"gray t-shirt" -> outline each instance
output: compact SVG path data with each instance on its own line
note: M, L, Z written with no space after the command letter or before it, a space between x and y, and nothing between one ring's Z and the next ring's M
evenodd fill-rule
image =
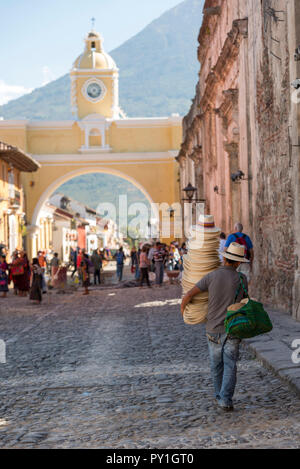
M235 302L236 293L240 284L239 274L234 267L227 266L223 266L218 269L210 273L201 279L196 285L201 291L209 291L207 323L206 324L206 331L209 333L225 333L225 328L224 323L226 316L228 307ZM236 302L240 302L246 295L241 287ZM248 291L248 284L246 276L240 273L243 279L244 286Z

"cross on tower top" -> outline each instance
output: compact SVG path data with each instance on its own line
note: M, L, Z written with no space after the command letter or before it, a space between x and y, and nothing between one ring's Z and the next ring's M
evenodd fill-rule
M93 30L94 30L95 22L96 21L94 17L92 19L91 17L92 29Z

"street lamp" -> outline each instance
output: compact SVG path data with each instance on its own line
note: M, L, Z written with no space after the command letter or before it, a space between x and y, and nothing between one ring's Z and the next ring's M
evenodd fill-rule
M189 183L187 187L184 190L183 188L183 193L184 191L188 199L181 199L184 201L188 201L189 203L196 202L205 202L205 199L194 199L194 195L197 194L197 188L193 187L191 183Z
M242 172L244 171L239 170L235 173L231 174L231 178L232 182L237 182L239 181L250 180L246 178L244 173Z
M187 199L183 199L191 202L194 196L197 191L197 189L195 187L194 188L190 182L187 187L182 191L186 193Z

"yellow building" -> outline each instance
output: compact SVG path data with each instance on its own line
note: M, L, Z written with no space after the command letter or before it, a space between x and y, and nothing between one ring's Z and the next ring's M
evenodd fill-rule
M182 120L178 115L162 118L126 118L119 106L118 86L119 74L117 66L113 60L103 49L103 40L97 32L91 31L85 39L85 50L75 61L70 73L71 81L71 103L74 120L61 122L29 121L14 121L6 120L0 121L0 140L6 140L28 152L41 166L36 174L24 177L24 186L27 199L27 218L30 223L29 230L30 236L31 256L36 254L36 239L39 228L41 210L49 197L60 185L77 176L89 173L100 172L119 176L134 184L146 197L150 203L158 204L165 203L171 205L179 201L178 164L175 160L182 140ZM154 215L161 218L155 208Z
M25 205L24 195L21 180L21 172L27 172L31 173L37 170L39 166L37 162L33 160L30 156L25 154L17 148L0 141L0 235L0 248L3 249L7 256L7 260L10 261L12 253L17 249L23 249L23 238L26 232Z

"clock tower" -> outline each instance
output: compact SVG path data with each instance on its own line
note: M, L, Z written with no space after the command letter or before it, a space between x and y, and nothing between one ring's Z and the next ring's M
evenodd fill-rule
M85 40L85 50L75 61L70 73L71 79L71 102L73 115L80 120L87 118L87 116L97 115L107 119L114 119L119 118L120 113L118 91L118 69L114 61L103 49L103 40L100 34L92 30L88 34Z

